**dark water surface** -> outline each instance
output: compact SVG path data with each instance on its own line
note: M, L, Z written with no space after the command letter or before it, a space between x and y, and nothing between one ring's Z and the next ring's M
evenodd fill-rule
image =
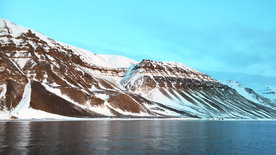
M276 154L276 121L197 121L175 120L146 120L116 121L102 120L100 121L60 121L38 122L31 121L11 122L0 122L0 154L73 154L71 155L80 154L256 154L260 155L265 154Z

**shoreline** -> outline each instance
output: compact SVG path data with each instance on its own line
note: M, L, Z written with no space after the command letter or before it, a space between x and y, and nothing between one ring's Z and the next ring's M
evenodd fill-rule
M153 121L157 120L160 121L164 120L164 121L168 120L172 120L191 121L276 121L276 119L228 119L210 118L190 118L172 117L155 117L151 118L147 117L120 117L114 118L106 117L100 118L57 118L43 118L19 119L0 119L0 122L54 122L79 121L144 121Z

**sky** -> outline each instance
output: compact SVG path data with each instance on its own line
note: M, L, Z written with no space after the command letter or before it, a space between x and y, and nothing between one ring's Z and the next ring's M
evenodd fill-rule
M270 86L276 88L276 0L270 0L168 0L83 0L74 1L68 0L49 0L45 1L31 0L0 0L0 18L5 18L19 25L33 29L42 33L56 40L89 50L95 53L125 56L138 61L145 59L150 59L158 61L173 61L180 62L205 73L219 80L236 80L249 87L256 89L262 89L262 87Z

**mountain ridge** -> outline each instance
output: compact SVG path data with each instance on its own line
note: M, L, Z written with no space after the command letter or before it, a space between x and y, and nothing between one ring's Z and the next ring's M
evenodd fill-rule
M220 82L222 83L229 86L230 87L234 89L240 94L246 98L257 103L266 105L269 104L271 106L275 106L276 104L274 101L267 98L262 95L258 94L257 92L250 88L246 87L237 81L233 80L227 80L225 81Z
M41 118L72 117L177 117L210 118L276 118L276 111L273 107L253 102L240 95L237 91L219 82L206 74L202 73L183 64L172 62L160 62L149 60L143 60L139 62L120 56L113 56L101 55L53 40L36 31L16 25L9 21L1 19L0 22L0 58L1 63L0 68L1 72L0 77L0 114L1 118L38 118L38 114L41 113Z

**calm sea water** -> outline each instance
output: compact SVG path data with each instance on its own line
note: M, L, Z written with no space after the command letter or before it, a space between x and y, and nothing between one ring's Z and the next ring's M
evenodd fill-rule
M79 154L221 154L276 154L276 121L195 121L173 120L150 120L114 121L102 120L100 121L60 121L38 122L33 121L13 122L0 122L0 154L70 154L74 155Z

